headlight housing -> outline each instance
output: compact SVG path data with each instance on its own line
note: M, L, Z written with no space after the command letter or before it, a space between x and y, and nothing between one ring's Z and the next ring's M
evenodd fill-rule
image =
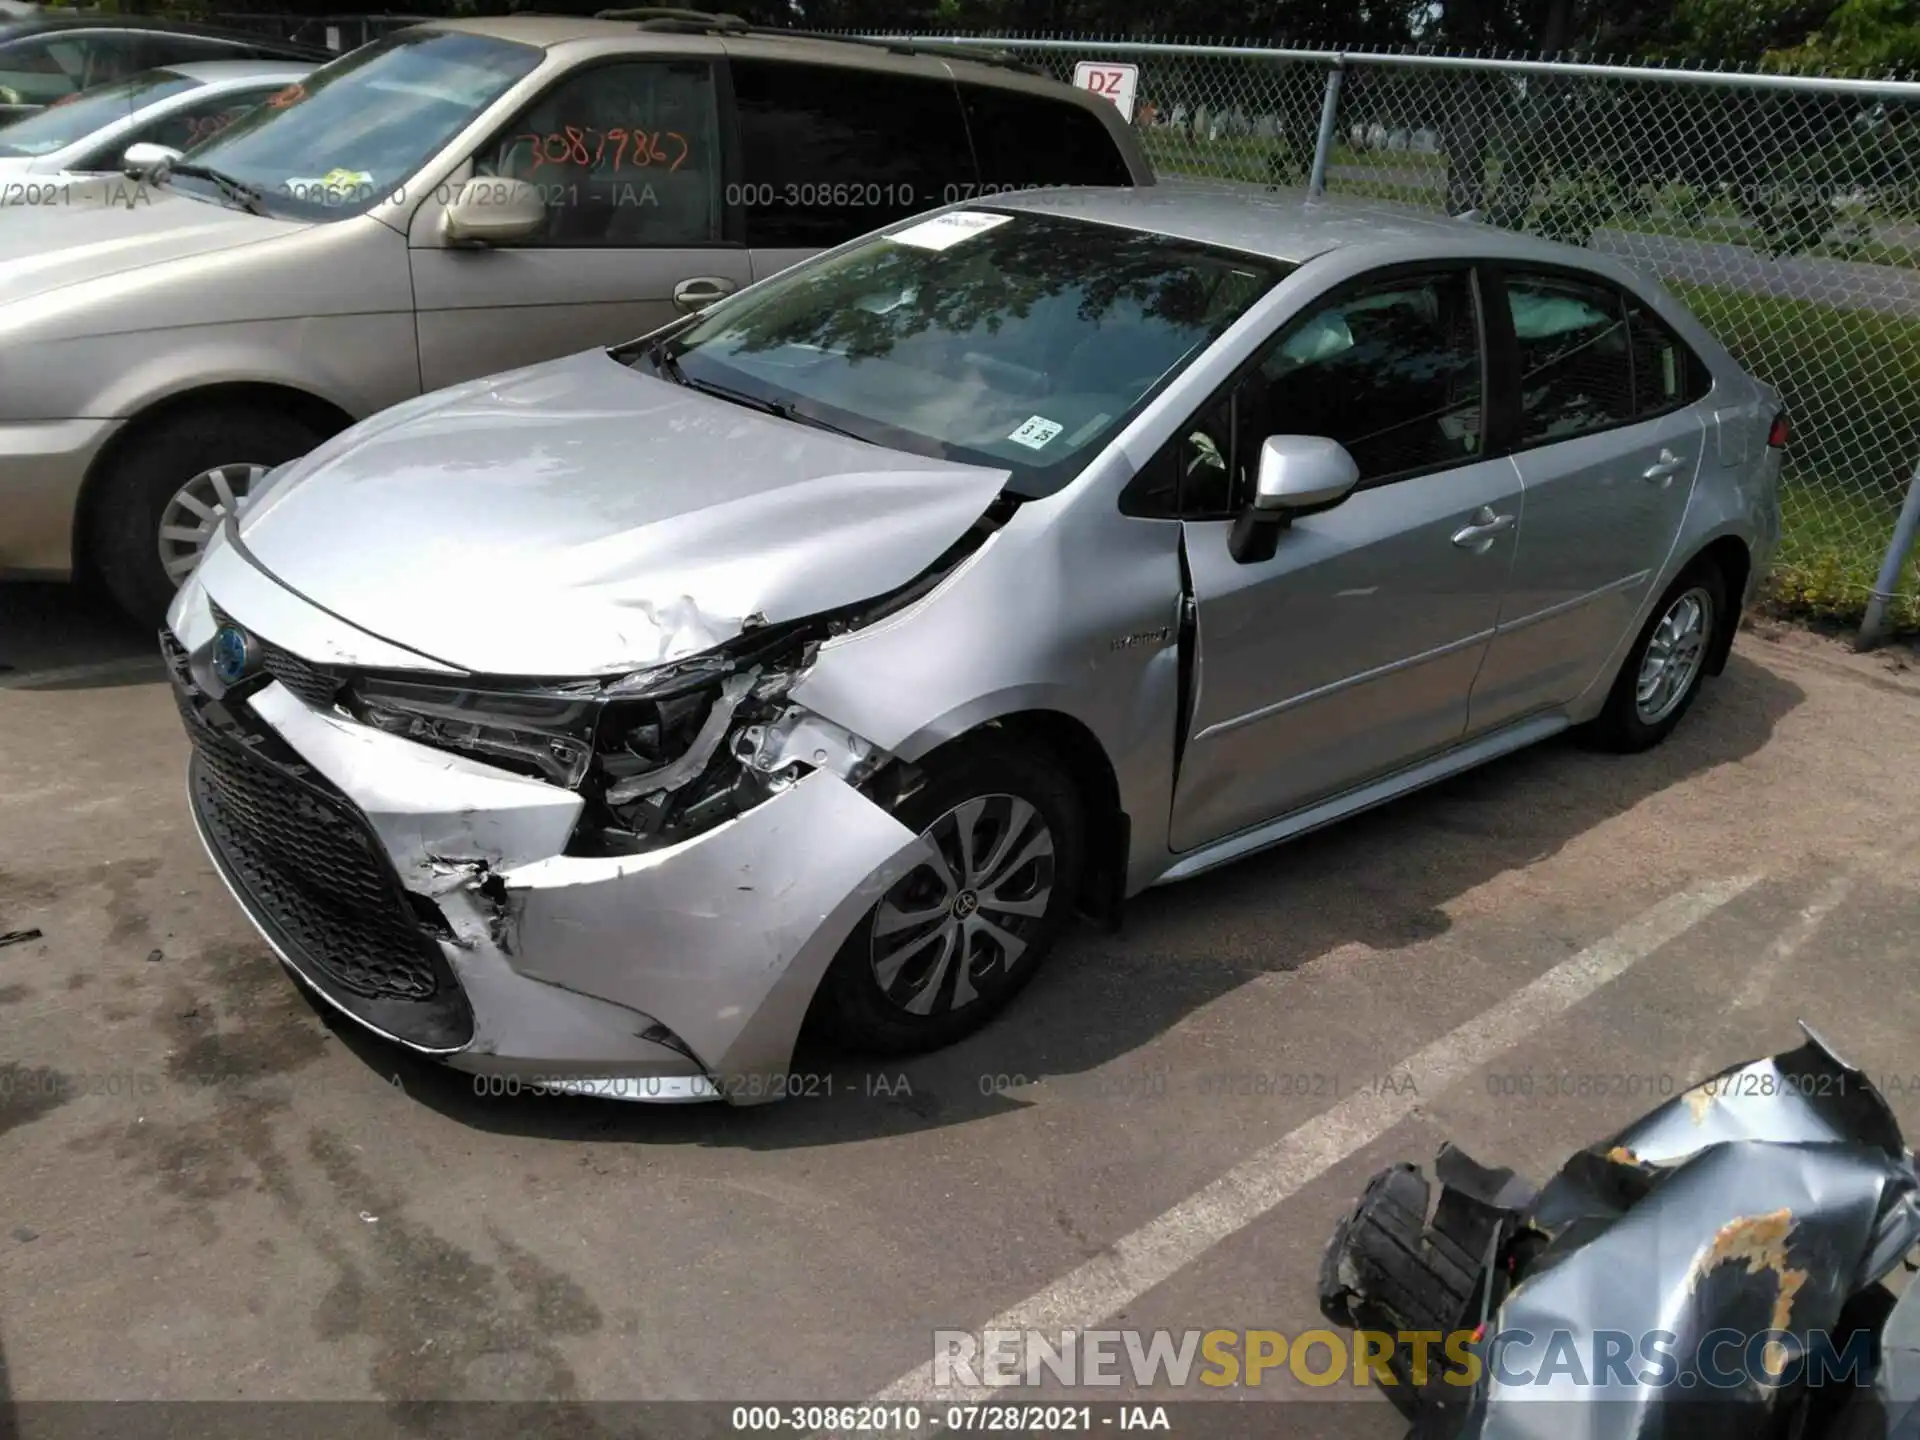
M344 699L349 713L377 729L582 793L586 806L568 852L587 854L634 853L672 844L713 827L788 788L810 769L827 768L858 784L889 758L870 743L787 700L787 692L811 656L813 645L796 639L716 652L613 680L456 687L372 674L355 679Z

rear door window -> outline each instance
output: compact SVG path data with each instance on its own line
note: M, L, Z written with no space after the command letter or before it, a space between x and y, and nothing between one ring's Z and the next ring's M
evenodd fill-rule
M791 247L826 248L909 215L970 196L979 190L957 89L949 79L780 61L737 59L731 62L742 155L742 177L726 198L744 210L748 245L760 248Z
M1131 185L1132 177L1112 134L1093 113L1071 102L988 85L966 85L960 90L968 127L980 167L982 188L985 193L1048 186L1079 185Z
M1626 423L1634 414L1632 375L1623 296L1609 285L1557 276L1516 274L1507 276L1505 289L1519 354L1520 444L1552 443Z

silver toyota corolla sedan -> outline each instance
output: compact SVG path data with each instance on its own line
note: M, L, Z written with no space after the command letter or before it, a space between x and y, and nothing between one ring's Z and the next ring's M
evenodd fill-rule
M192 745L190 800L209 854L286 967L347 1017L496 1084L653 1098L770 1099L787 1092L795 1039L809 1017L859 1050L894 1054L952 1042L1010 1001L1077 911L1111 920L1126 897L1266 847L1574 726L1614 750L1660 741L1726 659L1738 616L1776 545L1782 406L1660 289L1603 258L1474 225L1184 184L1149 190L1056 190L933 213L848 244L643 340L459 385L385 411L272 474L174 600L165 642Z

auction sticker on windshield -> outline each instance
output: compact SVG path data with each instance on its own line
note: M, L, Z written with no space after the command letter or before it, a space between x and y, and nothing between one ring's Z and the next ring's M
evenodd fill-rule
M1064 425L1041 416L1035 415L1029 417L1008 436L1009 440L1035 450L1044 448L1063 431Z
M886 238L895 242L935 251L942 251L972 236L983 233L1011 220L1013 216L983 212L957 211L940 215L893 233Z

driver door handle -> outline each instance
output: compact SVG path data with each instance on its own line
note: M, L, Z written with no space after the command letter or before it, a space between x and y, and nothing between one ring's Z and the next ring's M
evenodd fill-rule
M1660 452L1658 461L1643 471L1643 478L1650 481L1665 479L1680 472L1688 463L1685 458L1674 454L1670 449L1663 448Z
M676 307L684 313L702 309L733 292L736 287L734 283L721 277L701 276L684 279L673 288L673 300Z
M1451 536L1453 545L1485 554L1491 547L1495 536L1513 528L1516 518L1513 514L1496 514L1490 506L1482 506L1471 522Z

